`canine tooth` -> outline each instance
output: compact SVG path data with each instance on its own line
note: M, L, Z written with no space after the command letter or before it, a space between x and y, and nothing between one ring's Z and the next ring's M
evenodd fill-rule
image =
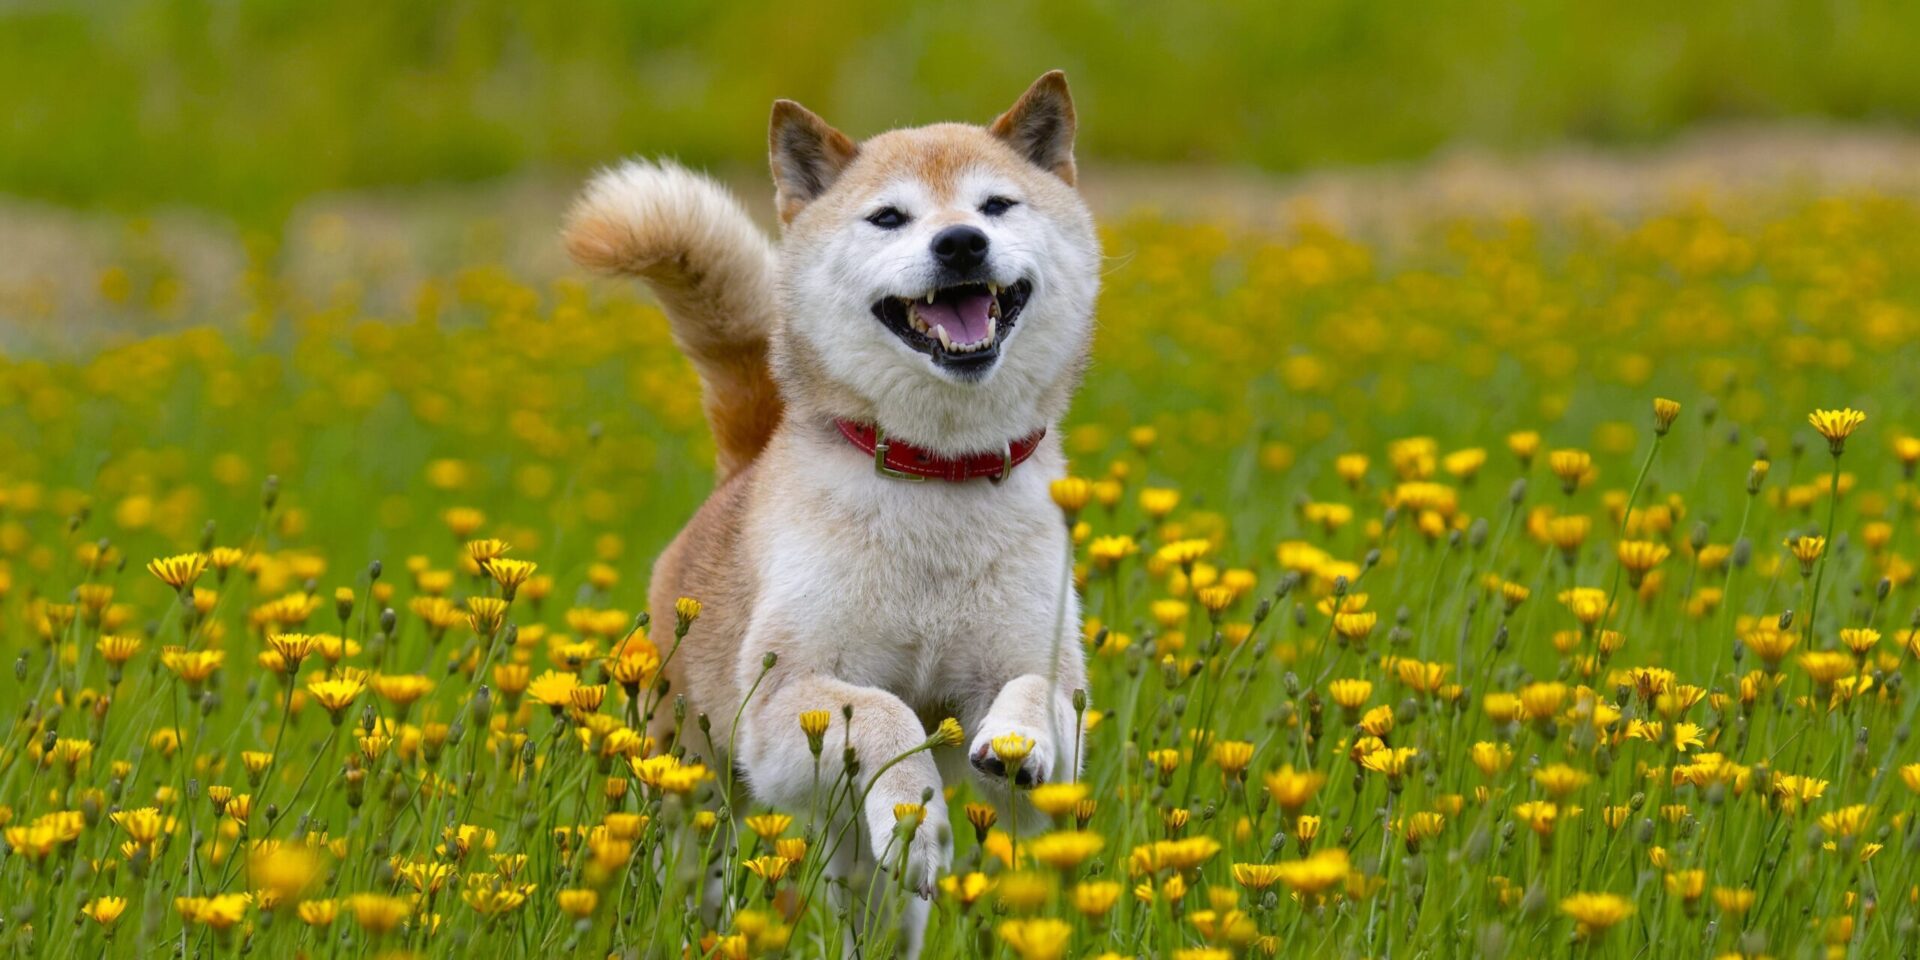
M934 303L936 294L935 291L929 290L925 296L925 302L930 305Z
M990 295L997 296L1000 291L1000 289L997 284L990 282L987 285Z

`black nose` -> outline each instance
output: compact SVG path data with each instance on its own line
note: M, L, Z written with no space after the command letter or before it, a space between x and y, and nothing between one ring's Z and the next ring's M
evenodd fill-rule
M988 238L983 231L971 226L951 226L939 232L932 241L931 250L935 258L943 267L955 271L963 271L975 268L984 262L989 244Z

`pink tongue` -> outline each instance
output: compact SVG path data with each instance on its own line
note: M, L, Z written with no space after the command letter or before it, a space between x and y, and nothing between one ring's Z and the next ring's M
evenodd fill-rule
M989 312L992 298L988 294L980 293L951 297L939 297L932 305L920 300L914 306L921 319L931 327L937 327L946 331L949 341L954 344L971 344L987 337L992 322Z

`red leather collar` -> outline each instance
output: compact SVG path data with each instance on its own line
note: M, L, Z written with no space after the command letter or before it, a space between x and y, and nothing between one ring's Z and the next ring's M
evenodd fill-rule
M834 422L840 432L855 448L874 457L875 470L884 476L911 481L934 479L955 482L984 478L997 482L1006 478L1014 467L1029 459L1037 449L1046 432L1044 427L1025 437L1007 443L1006 450L953 457L938 456L899 439L883 436L874 425L838 419Z

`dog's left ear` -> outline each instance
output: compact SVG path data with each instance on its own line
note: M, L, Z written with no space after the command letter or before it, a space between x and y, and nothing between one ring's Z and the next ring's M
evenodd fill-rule
M1072 151L1076 119L1064 72L1054 69L1038 78L1011 108L992 123L989 130L1023 156L1071 185L1076 182L1076 168Z

